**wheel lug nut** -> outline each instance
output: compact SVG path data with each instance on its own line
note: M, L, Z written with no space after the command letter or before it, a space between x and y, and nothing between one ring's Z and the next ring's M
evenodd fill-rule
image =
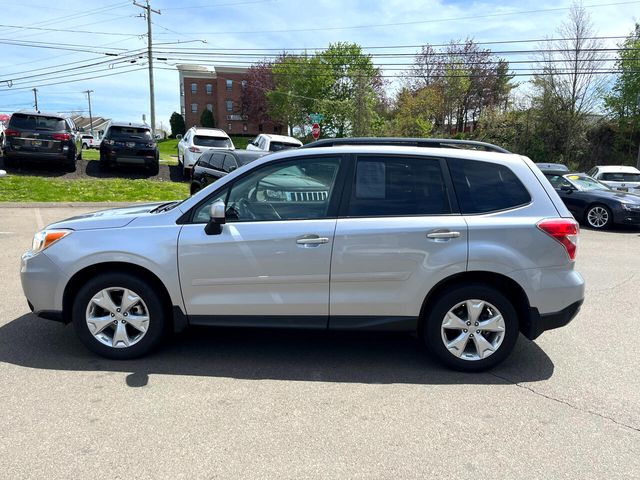
M468 327L469 326L471 325L471 322L468 322L466 323Z
M117 308L116 311L119 312L122 310L119 308Z
M121 320L121 322L122 324L126 324L126 320Z
M114 325L118 325L116 324L118 323L116 319L113 323Z
M127 315L128 317L128 312L127 314L126 312L122 315L126 317Z
M474 337L474 335L472 334L470 334L470 337Z
M475 326L479 326L479 323L477 322L475 322Z
M469 331L466 329L464 329L463 332L466 333Z
M114 317L116 315L113 313L111 313L111 317Z
M479 334L480 334L480 330L476 330L476 333Z

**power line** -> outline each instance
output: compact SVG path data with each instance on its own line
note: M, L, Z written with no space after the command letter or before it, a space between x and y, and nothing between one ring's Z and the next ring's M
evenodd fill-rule
M250 1L245 1L233 3L225 3L213 4L199 5L189 6L173 7L161 8L161 11L174 10L200 9L209 8L216 8L230 6L236 6L254 4L273 2L278 0L252 0Z
M128 33L110 32L89 31L83 30L77 30L69 31L68 29L50 28L41 27L15 26L3 24L0 24L0 27L8 27L12 28L33 30L44 31L58 32L73 33L79 33L97 35L123 36L132 36Z
M146 70L146 66L141 68L133 69L113 73L109 74L99 75L70 80L63 81L43 84L38 85L38 87L58 85L77 82L94 79L107 77L140 71L141 70ZM32 87L20 87L10 90L30 90ZM2 93L10 89L0 90L0 93Z

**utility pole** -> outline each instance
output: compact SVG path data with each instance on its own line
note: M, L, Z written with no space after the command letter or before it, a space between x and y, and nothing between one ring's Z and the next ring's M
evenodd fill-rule
M34 96L34 106L36 111L38 111L38 102L37 93L38 89L37 88L33 88Z
M92 134L93 136L93 126L91 102L91 93L93 93L93 90L87 90L83 92L86 93L88 98L88 102L90 121L90 126L89 124L91 136Z
M146 10L145 14L147 22L148 34L147 32L148 42L148 55L149 77L150 102L151 129L155 137L155 103L154 88L153 67L152 44L152 32L151 13L161 14L160 10L156 10L152 9L148 0L146 0L146 5L139 4L134 0L133 3L136 6Z

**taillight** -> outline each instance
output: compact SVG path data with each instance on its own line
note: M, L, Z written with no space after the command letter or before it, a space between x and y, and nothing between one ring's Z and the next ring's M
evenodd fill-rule
M67 141L71 138L70 134L63 134L57 133L52 135L52 138L55 140L63 141Z
M5 132L5 136L10 137L19 137L21 134L21 132L16 130L10 129L6 129Z
M578 223L575 220L566 218L554 218L540 221L537 225L539 229L553 238L565 247L570 260L575 260L578 241L579 229Z
M192 146L191 148L190 146L188 150L193 153L201 153L201 150L199 148Z

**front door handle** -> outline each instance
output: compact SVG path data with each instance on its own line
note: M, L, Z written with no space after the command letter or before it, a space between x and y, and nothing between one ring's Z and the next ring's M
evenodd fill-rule
M307 235L297 239L296 243L300 245L305 245L314 246L329 243L329 238L325 237L320 237L317 235Z
M444 239L459 238L461 234L457 231L440 230L436 230L427 234L427 238L432 239Z

